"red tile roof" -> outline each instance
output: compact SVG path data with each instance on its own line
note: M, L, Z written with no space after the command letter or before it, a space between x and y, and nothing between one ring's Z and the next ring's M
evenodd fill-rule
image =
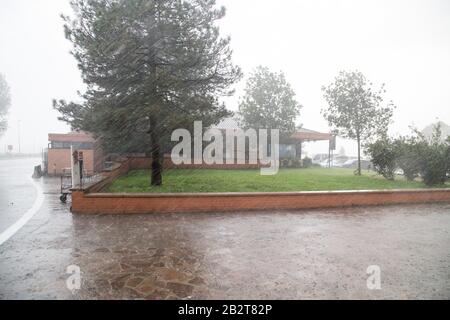
M48 139L49 141L62 142L95 142L95 140L91 135L84 132L70 132L72 133L62 134L48 133Z

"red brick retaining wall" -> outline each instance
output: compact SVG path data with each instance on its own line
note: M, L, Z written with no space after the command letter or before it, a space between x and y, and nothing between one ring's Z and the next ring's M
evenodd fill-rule
M425 189L421 190L359 191L300 192L266 193L205 193L183 194L122 194L88 193L81 191L73 191L72 196L72 213L101 214L145 213L162 212L197 212L220 211L258 210L299 209L341 207L369 205L378 205L412 203L443 202L450 202L450 189Z
M394 190L348 191L298 192L240 193L181 193L163 194L141 193L137 194L101 193L101 191L115 179L133 169L149 168L151 160L144 158L131 158L104 173L105 179L85 190L72 190L72 212L84 214L123 214L165 212L198 212L221 211L258 210L302 209L376 205L441 202L450 202L450 189L428 189Z

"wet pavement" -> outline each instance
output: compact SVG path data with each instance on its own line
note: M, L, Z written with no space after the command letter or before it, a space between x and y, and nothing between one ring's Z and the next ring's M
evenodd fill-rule
M40 183L46 193L44 204L32 219L10 239L0 246L0 299L7 299L298 299L431 299L450 299L450 204L293 211L183 214L156 214L123 216L101 215L72 215L69 211L70 204L60 204L57 193L60 184L58 179L42 179ZM366 268L371 265L378 265L381 271L381 290L368 290ZM66 282L71 276L67 271L68 266L78 266L81 271L81 285L79 290L69 290ZM1 215L9 214L9 209L1 206Z
M41 163L41 158L24 158L22 159L0 159L0 233L2 232L22 215L30 208L32 207L33 201L36 197L36 189L32 184L30 180L33 173L33 168Z

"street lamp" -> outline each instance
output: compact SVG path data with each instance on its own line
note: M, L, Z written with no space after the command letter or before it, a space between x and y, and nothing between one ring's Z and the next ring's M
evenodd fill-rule
M21 144L20 129L20 124L21 120L18 120L18 152L20 155L21 151Z

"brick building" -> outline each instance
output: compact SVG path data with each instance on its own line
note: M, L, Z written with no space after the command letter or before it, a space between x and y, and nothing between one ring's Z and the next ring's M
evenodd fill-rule
M75 149L83 152L84 160L84 169L85 175L90 175L103 169L103 154L98 142L89 134L82 132L72 132L65 134L58 134L50 133L48 136L49 143L47 148L44 153L43 166L44 164L44 172L51 176L56 176L60 175L65 171L69 171L71 166L71 146Z

